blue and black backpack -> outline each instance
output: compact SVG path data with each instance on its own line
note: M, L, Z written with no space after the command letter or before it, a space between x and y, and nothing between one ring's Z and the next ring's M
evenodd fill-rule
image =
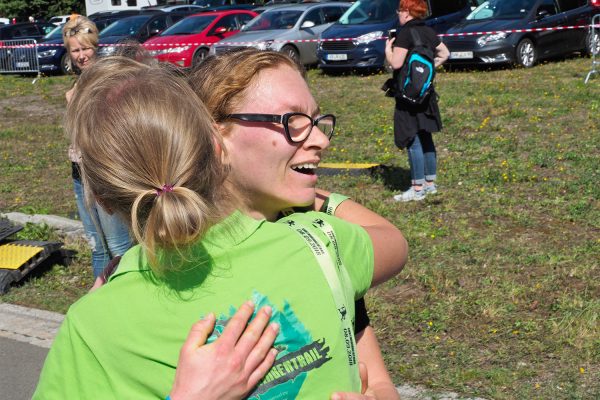
M414 43L414 48L409 51L406 57L404 64L400 70L394 74L396 83L395 97L403 99L412 104L422 104L433 90L433 82L435 75L434 53L431 49L424 45L415 29L409 29Z

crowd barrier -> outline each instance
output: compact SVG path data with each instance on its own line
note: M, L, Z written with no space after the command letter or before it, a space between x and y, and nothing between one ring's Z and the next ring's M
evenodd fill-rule
M591 55L592 63L591 68L586 77L584 82L587 84L591 77L596 74L600 73L599 69L600 65L600 14L599 13L592 18L591 30L590 34L592 39L591 46Z
M37 45L36 40L30 39L21 39L17 40L4 40L0 41L0 73L40 73L39 67Z

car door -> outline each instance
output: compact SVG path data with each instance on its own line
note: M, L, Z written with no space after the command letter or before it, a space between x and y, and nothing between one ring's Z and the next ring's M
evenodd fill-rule
M534 7L532 17L531 28L553 28L564 25L566 21L564 15L559 12L558 6L555 0L540 0ZM536 39L536 46L538 54L538 58L544 58L564 52L565 42L566 35L563 30L552 30L536 32L534 35Z
M588 0L558 0L558 5L561 13L563 13L565 18L565 22L567 26L586 26L590 24L590 18L589 9L587 6ZM565 31L565 44L569 50L574 51L584 49L588 31L588 29L578 28L576 29L569 29Z

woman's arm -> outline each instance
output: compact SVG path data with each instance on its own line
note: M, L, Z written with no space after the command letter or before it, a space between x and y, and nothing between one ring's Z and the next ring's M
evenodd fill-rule
M448 59L449 55L449 51L448 49L442 41L436 48L436 52L434 61L435 65L435 67L437 67L441 65Z
M386 219L363 206L349 199L342 202L337 208L334 215L339 218L361 226L366 230L370 237L374 248L374 272L371 286L375 286L388 280L400 272L406 263L408 256L408 244L401 231L394 225ZM317 193L315 204L315 210L320 209L330 193L321 189L316 189Z
M391 38L386 41L385 50L385 55L387 61L393 69L400 69L404 63L408 51L409 50L401 47L393 47L393 44L396 38Z
M373 328L369 326L357 335L357 344L358 356L361 366L361 379L363 382L363 390L361 394L356 393L342 392L334 393L331 397L332 400L399 400L400 396L387 371L380 350Z

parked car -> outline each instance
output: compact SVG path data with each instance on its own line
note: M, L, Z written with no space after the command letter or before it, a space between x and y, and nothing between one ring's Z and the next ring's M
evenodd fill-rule
M0 40L30 39L40 40L48 33L56 27L54 24L43 22L37 22L31 23L28 22L24 23L20 23L0 26Z
M449 64L480 64L515 63L527 67L533 66L538 60L549 57L566 55L576 51L582 51L590 53L599 49L592 49L591 29L564 29L535 32L511 32L512 30L546 28L591 24L591 16L600 12L600 1L576 0L490 0L485 2L471 13L460 23L446 33L495 32L491 34L449 37L443 39L450 52Z
M118 11L113 11L107 12L95 13L89 16L89 19L94 22L99 32L100 32L114 22L121 19L136 15L140 15L145 14L147 15L160 12L159 10L120 10Z
M192 5L200 6L207 9L211 9L216 7L225 6L246 5L259 6L263 4L263 0L193 0Z
M319 68L326 72L353 69L381 69L386 65L384 50L389 29L400 29L397 13L398 0L357 0L352 6L338 21L321 34L318 49ZM472 11L478 4L477 0L428 0L430 13L425 22L440 34Z
M327 3L306 3L276 7L265 11L245 26L239 34L216 43L211 49L215 54L236 47L255 47L259 49L266 49L284 52L293 58L306 65L317 63L316 51L318 35L338 20L351 4L338 2L331 2Z
M117 45L123 42L133 42L142 43L151 37L156 35L180 20L184 18L187 14L177 13L167 13L160 11L136 15L117 20L100 32L99 39L99 46L98 55L102 56L111 55L117 51Z
M210 45L222 39L226 39L239 32L242 26L258 15L254 12L245 10L233 10L218 12L207 12L193 15L183 19L161 33L145 42L144 47L161 62L170 62L181 67L189 67L194 66L202 62L209 52Z
M191 14L196 13L203 11L203 7L191 4L187 5L188 4L180 4L178 5L169 5L151 6L142 8L142 10L157 10L165 12L171 12L175 11L178 12Z
M48 22L58 26L62 25L68 21L70 17L70 15L63 15L59 16L53 16Z
M68 58L69 56L64 47L63 42L62 29L63 25L57 26L44 37L40 42L38 46L38 59L40 70L41 72L50 73L59 73L66 74L69 72L68 65Z

